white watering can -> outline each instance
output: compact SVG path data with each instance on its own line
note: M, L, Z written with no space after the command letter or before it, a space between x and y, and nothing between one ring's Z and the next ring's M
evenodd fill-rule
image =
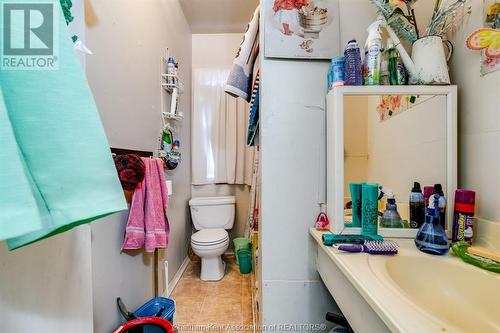
M421 38L414 42L412 48L412 56L410 57L401 43L397 35L384 19L382 24L387 30L390 37L394 42L396 48L399 52L402 60L409 74L409 84L416 84L441 85L446 85L450 84L450 80L447 61L449 61L453 52L453 45L448 41L443 41L441 37L437 36L429 36ZM448 50L448 54L446 57L443 45L447 45Z

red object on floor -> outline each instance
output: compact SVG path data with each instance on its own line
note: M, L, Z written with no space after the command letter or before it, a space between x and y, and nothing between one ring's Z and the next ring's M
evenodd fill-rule
M158 317L145 317L141 318L137 318L122 325L112 333L124 333L133 328L136 328L145 325L154 325L161 328L165 330L166 333L175 333L174 329L172 325L168 320Z

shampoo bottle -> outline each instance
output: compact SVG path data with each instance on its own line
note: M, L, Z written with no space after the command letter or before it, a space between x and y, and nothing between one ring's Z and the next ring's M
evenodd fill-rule
M380 22L378 21L372 24L368 29L369 35L365 47L367 51L366 67L365 71L364 82L365 85L379 85L380 83L381 68L382 52L382 37L380 33Z
M415 244L420 251L430 254L437 255L442 255L447 253L449 249L448 239L444 230L440 222L440 210L439 205L440 195L434 194L429 199L429 205L425 219L425 221L420 228L415 239Z

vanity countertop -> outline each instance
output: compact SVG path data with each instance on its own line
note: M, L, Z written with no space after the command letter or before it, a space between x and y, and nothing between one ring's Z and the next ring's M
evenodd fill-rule
M492 332L500 330L500 311L495 294L500 295L500 275L485 271L465 263L450 253L443 256L434 256L423 253L417 250L412 239L399 239L395 240L399 245L399 253L394 256L371 255L364 253L349 253L340 251L332 247L324 246L322 242L322 232L311 228L310 233L318 245L317 267L321 274L327 272L324 266L334 263L352 285L373 311L383 322L389 331L409 333L414 332L422 333L455 332ZM332 290L339 287L337 283L338 279L327 279L322 275L323 280L334 297ZM338 302L340 307L344 311L342 302ZM345 312L346 317L350 321L349 315Z

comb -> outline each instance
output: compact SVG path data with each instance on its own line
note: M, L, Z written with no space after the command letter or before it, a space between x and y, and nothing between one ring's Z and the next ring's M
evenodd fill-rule
M342 251L356 253L363 252L376 255L393 255L398 253L398 244L394 241L390 240L378 241L366 240L363 245L353 244L343 244L338 246L337 248Z

